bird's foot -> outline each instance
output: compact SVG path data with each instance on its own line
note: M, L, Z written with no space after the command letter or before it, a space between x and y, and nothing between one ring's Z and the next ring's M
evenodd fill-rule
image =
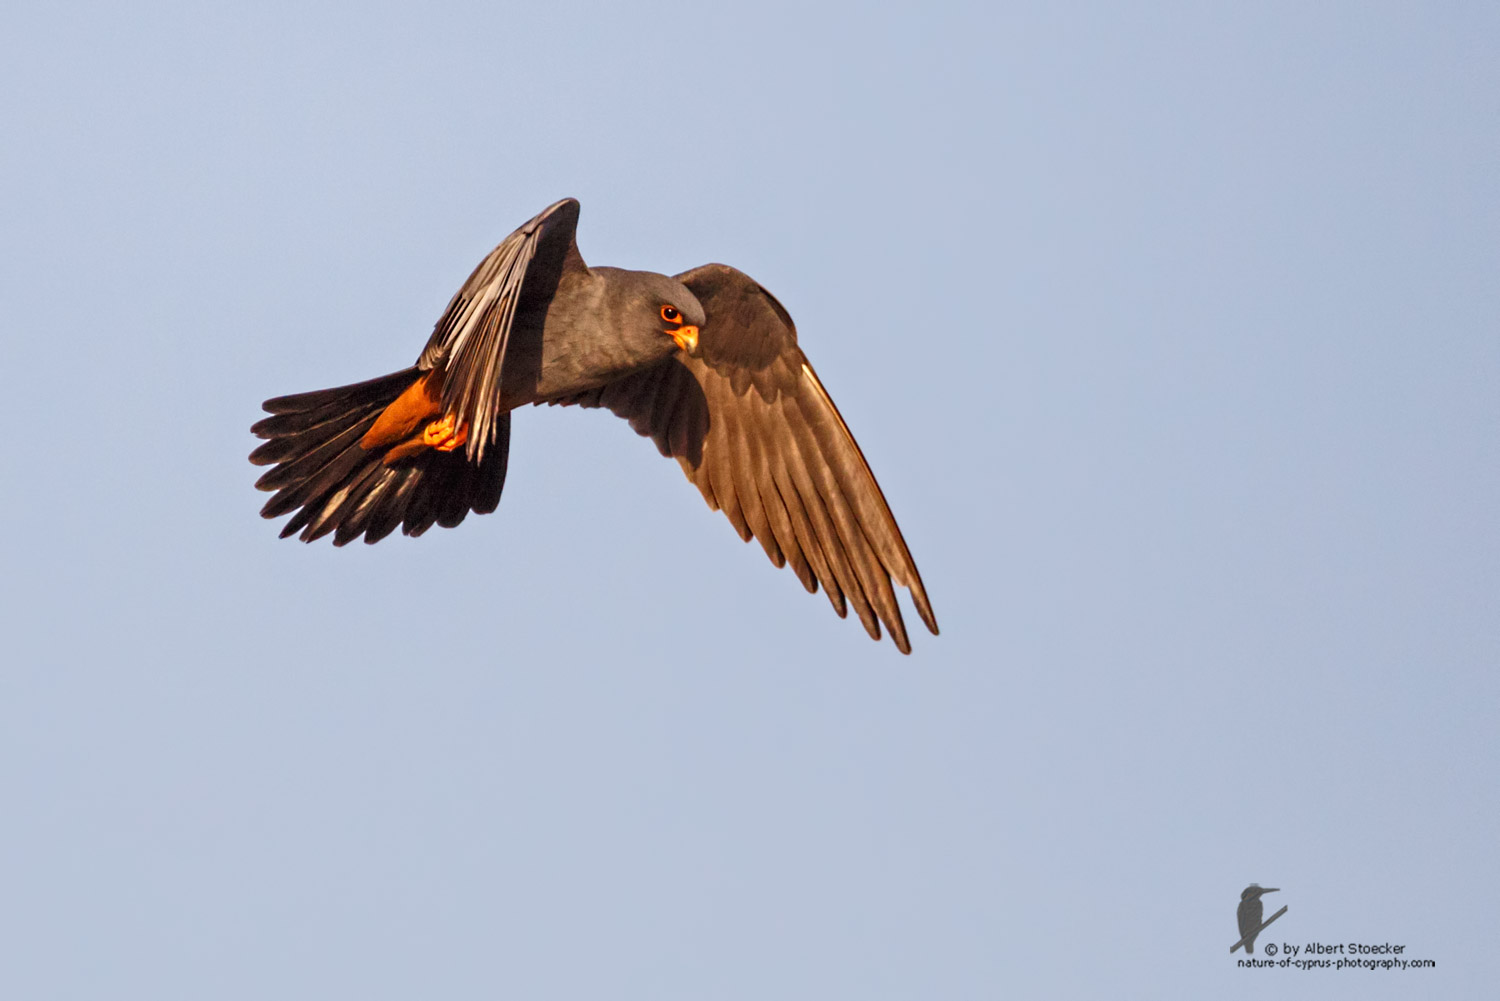
M452 415L446 415L440 420L429 423L423 434L423 443L439 451L450 452L461 446L467 441L468 433L467 423L457 423Z

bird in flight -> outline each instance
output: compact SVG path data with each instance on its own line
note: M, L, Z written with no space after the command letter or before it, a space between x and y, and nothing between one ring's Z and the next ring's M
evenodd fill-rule
M449 528L498 506L506 474L512 410L531 403L609 409L678 463L712 508L723 512L745 542L756 537L775 566L789 565L809 593L821 586L840 618L852 606L871 638L880 639L882 623L903 654L911 649L894 588L906 587L923 623L935 635L939 630L917 569L869 465L799 346L793 321L776 298L741 271L716 263L673 276L585 265L575 242L579 202L565 198L507 236L478 266L451 301L414 366L363 383L269 399L252 432L266 441L250 454L252 464L272 466L255 485L274 494L261 511L267 519L292 514L280 532L309 542L330 534L338 547L359 537L373 544L397 529L416 537L435 524Z

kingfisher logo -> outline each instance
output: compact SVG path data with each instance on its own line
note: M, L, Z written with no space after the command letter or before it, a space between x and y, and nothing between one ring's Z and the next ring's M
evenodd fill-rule
M1243 948L1246 954L1233 962L1237 968L1258 970L1287 969L1309 970L1320 969L1410 970L1436 968L1435 960L1409 958L1406 945L1387 941L1375 943L1353 941L1339 942L1313 941L1289 942L1284 939L1269 939L1263 943L1262 957L1255 956L1257 937L1289 910L1285 904L1268 918L1264 917L1263 895L1280 892L1280 888L1268 888L1252 883L1242 891L1236 913L1239 938L1230 948L1231 955Z
M1264 905L1261 899L1264 894L1278 892L1280 888L1263 888L1253 882L1242 891L1237 917L1240 939L1230 948L1231 954L1243 947L1248 955L1254 955L1254 946L1257 936L1271 924L1287 912L1288 906L1283 906L1268 919L1263 920Z

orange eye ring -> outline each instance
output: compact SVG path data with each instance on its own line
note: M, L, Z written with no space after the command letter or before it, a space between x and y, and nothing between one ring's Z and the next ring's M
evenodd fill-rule
M662 306L660 310L660 316L664 321L673 323L680 322L682 318L680 312L673 306L668 304Z

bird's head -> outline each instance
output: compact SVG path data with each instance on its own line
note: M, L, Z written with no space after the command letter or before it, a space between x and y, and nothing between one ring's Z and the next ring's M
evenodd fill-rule
M624 315L620 317L628 334L635 343L653 348L655 353L671 353L665 344L690 353L696 350L700 329L705 321L705 311L696 296L682 283L664 275L648 272L619 272L618 277L618 291L624 303Z
M1273 892L1279 892L1279 888L1263 888L1258 885L1253 883L1242 891L1242 901L1246 901L1259 898L1262 894Z

